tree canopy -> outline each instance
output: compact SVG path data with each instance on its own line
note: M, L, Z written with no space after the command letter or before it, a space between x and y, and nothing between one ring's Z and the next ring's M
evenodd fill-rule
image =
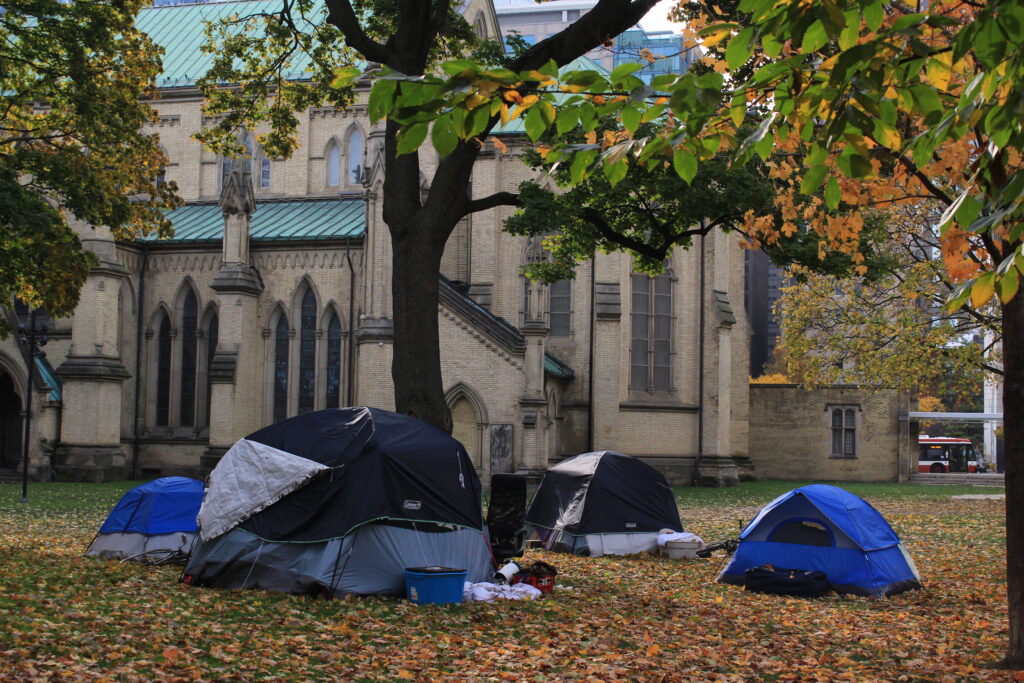
M149 230L167 231L170 225L159 208L176 203L173 184L156 184L165 160L156 139L144 133L145 124L154 121L155 113L143 99L153 95L155 78L160 69L159 49L133 25L142 0L113 3L67 3L56 0L11 0L0 9L0 90L3 94L4 111L0 123L0 301L8 302L14 297L57 316L71 314L93 259L84 249L70 222L109 226L118 238Z

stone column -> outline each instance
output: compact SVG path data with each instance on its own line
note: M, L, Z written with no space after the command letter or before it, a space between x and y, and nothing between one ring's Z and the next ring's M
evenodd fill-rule
M83 246L97 256L100 263L90 271L75 312L71 345L67 357L56 371L63 381L63 401L65 408L61 420L60 442L55 451L55 472L59 479L94 481L125 478L128 473L127 457L121 446L121 421L122 382L132 376L122 363L118 346L119 333L118 294L122 281L128 277L127 271L117 260L115 243L110 229L102 226L93 229L80 224L77 231L85 236Z
M356 332L357 359L355 405L368 405L386 409L394 409L394 391L391 376L394 329L391 317L391 241L387 226L383 221L381 164L374 164L372 189L367 191L366 229L362 267L363 286L361 311Z
M547 468L548 452L548 441L545 431L541 425L547 402L544 392L544 369L545 343L550 329L542 319L535 318L526 321L520 330L525 339L524 370L525 377L524 390L519 402L520 421L523 429L521 457L517 470L521 472L541 473Z
M255 204L249 168L244 159L235 159L222 191L220 204L224 217L221 267L210 288L217 292L219 301L218 343L209 371L209 380L211 384L209 445L201 460L203 470L212 469L223 454L236 440L263 426L263 338L257 333L260 299L264 286L258 271L251 263L249 251L250 223Z

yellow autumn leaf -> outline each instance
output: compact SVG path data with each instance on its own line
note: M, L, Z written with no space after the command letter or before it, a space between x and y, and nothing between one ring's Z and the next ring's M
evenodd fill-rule
M971 289L970 301L973 308L979 308L989 301L994 293L995 282L994 271L979 277Z
M723 28L708 33L707 35L703 36L702 40L704 47L711 47L719 43L732 33L731 28Z

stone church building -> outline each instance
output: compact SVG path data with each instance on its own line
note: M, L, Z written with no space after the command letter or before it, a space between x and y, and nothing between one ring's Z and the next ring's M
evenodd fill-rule
M0 342L0 468L20 468L24 397L31 395L30 472L37 478L96 480L174 474L203 475L236 439L270 423L310 410L352 405L393 408L390 243L382 215L383 126L369 124L365 106L311 109L300 116L300 146L291 159L269 158L258 145L260 130L240 132L250 154L243 160L222 159L195 141L191 135L209 124L195 82L212 58L201 52L203 21L268 6L276 0L158 6L142 11L138 22L165 50L154 133L170 158L165 179L176 182L186 205L170 213L176 236L119 243L104 226L79 226L84 245L99 257L73 317L49 321L49 341L29 389L26 355L14 337ZM465 444L485 482L492 472L541 472L548 464L590 449L612 449L642 457L683 485L694 480L733 481L745 466L748 443L748 327L743 304L744 256L736 237L717 233L671 256L666 274L653 278L633 272L628 254L603 254L580 266L576 279L544 286L527 282L518 271L523 264L545 256L537 240L507 235L501 228L512 208L499 208L471 215L455 231L445 253L439 315L444 383L457 437ZM513 128L498 134L510 150L504 154L489 147L476 166L470 191L477 197L514 188L533 173L516 158L528 141ZM501 36L491 0L469 0L464 14L482 35ZM425 189L437 155L424 147ZM26 311L6 310L10 321Z

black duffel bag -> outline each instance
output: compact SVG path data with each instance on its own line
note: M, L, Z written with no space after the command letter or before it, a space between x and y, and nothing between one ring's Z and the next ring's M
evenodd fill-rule
M808 597L815 597L823 595L829 592L830 588L827 576L824 572L817 570L811 570L776 568L768 564L745 570L745 589L749 591L785 595Z

